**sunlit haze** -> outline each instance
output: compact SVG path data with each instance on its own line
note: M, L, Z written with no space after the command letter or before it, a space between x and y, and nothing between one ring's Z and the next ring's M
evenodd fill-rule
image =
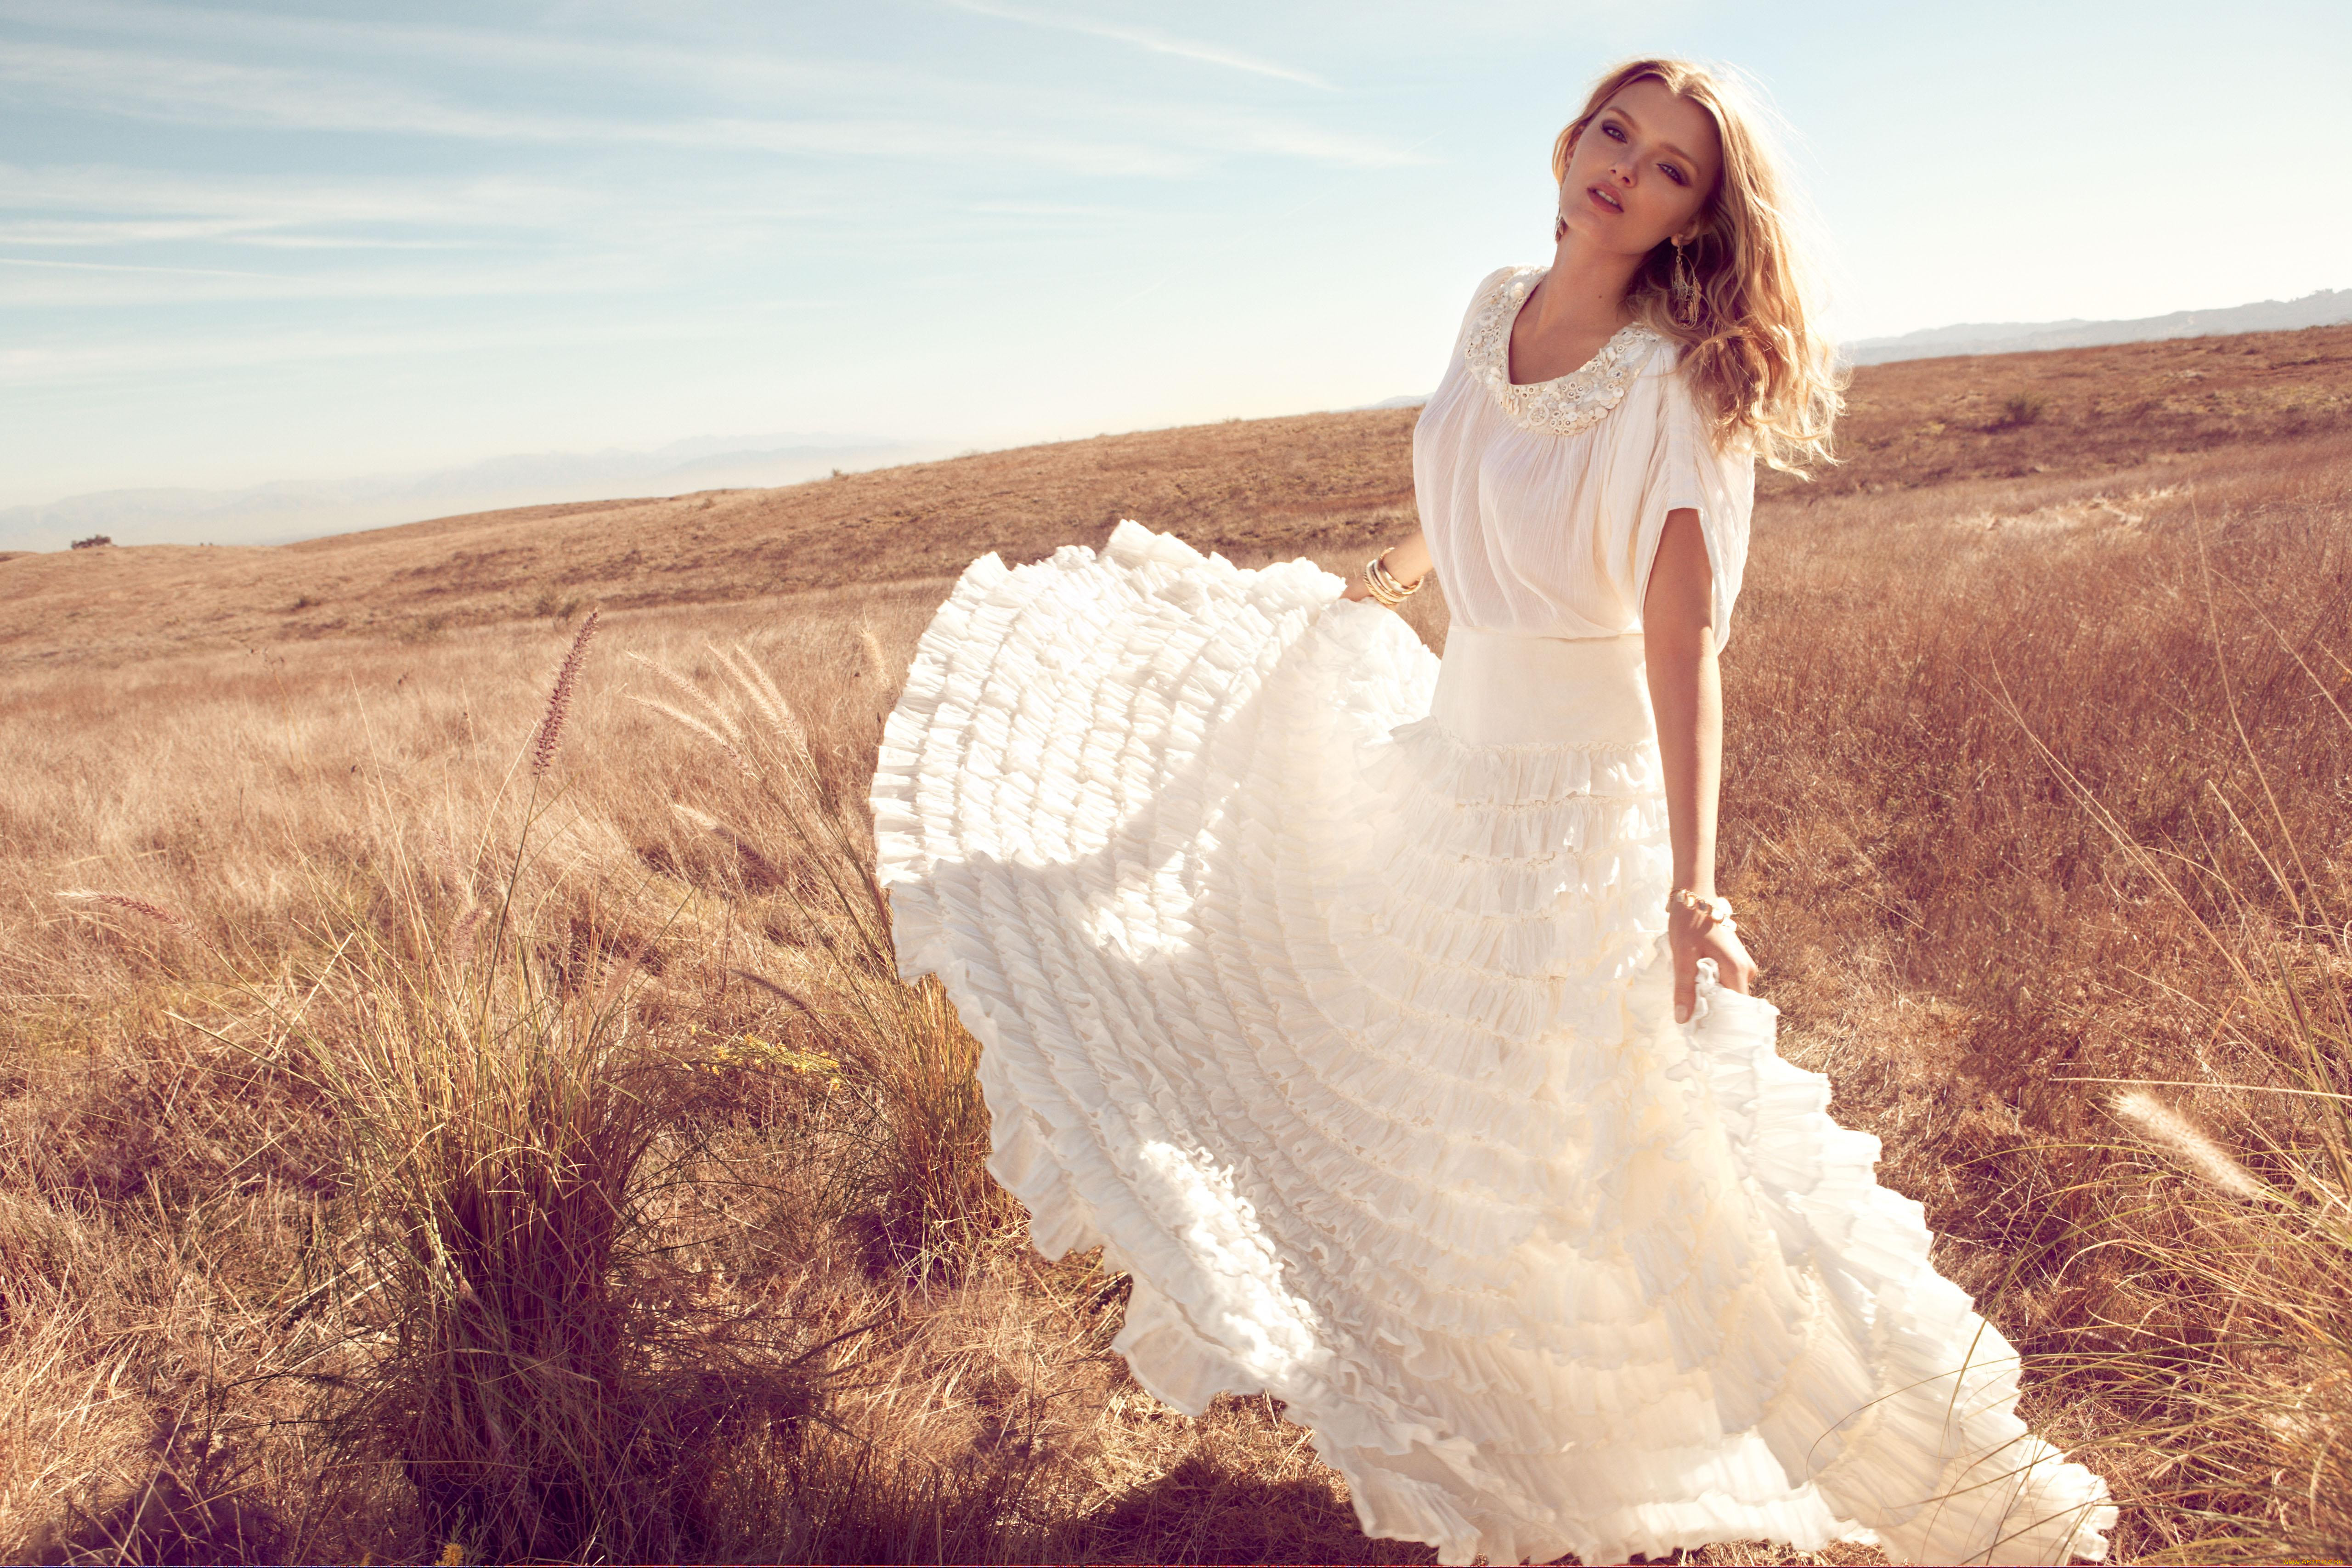
M353 3L276 10L77 0L0 0L0 506L135 486L242 486L736 436L966 447L1368 404L1431 386L1470 288L1492 266L1549 254L1549 142L1596 71L1633 50L1687 53L1744 68L1794 128L1794 161L1834 242L1835 330L1863 337L1958 322L2141 316L2351 286L2352 6L2315 4L1657 5L1113 5L1101 0L867 0L861 4Z

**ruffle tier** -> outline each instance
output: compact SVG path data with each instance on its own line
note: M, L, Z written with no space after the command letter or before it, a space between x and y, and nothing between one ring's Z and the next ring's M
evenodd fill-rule
M1672 865L1655 742L1472 746L1430 714L1438 663L1392 615L1336 599L1337 581L1305 561L1250 571L1124 521L1101 552L1071 547L1031 566L974 562L929 628L886 731L872 800L902 973L937 973L982 1046L994 1175L1027 1206L1044 1254L1099 1244L1133 1289L1117 1347L1152 1394L1194 1414L1223 1390L1271 1393L1346 1479L1366 1532L1431 1543L1444 1563L1608 1560L1759 1536L1808 1549L1870 1534L1904 1561L2026 1563L2105 1556L2105 1487L2019 1422L2015 1352L1932 1266L1920 1208L1874 1183L1875 1141L1829 1118L1827 1080L1778 1058L1776 1009L1702 978L1696 1018L1674 1022L1662 901Z

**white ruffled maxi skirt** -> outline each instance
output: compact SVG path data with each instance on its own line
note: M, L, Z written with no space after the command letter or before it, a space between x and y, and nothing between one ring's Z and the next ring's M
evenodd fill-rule
M1664 904L1672 872L1666 809L1639 637L1571 641L1454 629L1441 664L1392 614L1337 599L1338 581L1304 560L1248 571L1124 521L1101 553L1072 546L1031 567L974 562L929 628L887 729L872 798L902 973L936 973L981 1045L995 1176L1026 1205L1043 1254L1097 1245L1133 1287L1117 1348L1152 1394L1196 1415L1221 1391L1268 1393L1346 1479L1366 1533L1429 1542L1444 1563L1612 1562L1724 1540L1769 1538L1805 1549L1873 1535L1899 1561L2045 1563L2105 1554L2106 1488L2019 1422L2015 1352L1931 1266L1920 1206L1874 1184L1877 1141L1831 1121L1828 1081L1775 1055L1776 1009L1702 977L1693 1021L1674 1021Z

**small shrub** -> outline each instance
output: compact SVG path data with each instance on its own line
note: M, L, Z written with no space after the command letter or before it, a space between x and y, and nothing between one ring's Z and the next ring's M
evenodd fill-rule
M113 544L110 535L94 534L70 542L70 549L77 550L108 546Z
M2011 395L2003 401L2000 413L1991 427L1997 429L2021 428L2038 423L2047 411L2047 400L2037 394L2021 392Z

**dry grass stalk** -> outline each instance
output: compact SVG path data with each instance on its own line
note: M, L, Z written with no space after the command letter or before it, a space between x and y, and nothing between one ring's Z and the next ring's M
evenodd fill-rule
M64 889L58 894L58 898L103 903L138 915L175 931L184 931L190 929L187 921L169 910L150 900L121 893L85 889Z
M574 689L584 661L586 650L600 623L602 609L592 611L582 624L560 667L544 710L536 729L531 748L531 771L534 776L545 775L552 766L572 703Z

